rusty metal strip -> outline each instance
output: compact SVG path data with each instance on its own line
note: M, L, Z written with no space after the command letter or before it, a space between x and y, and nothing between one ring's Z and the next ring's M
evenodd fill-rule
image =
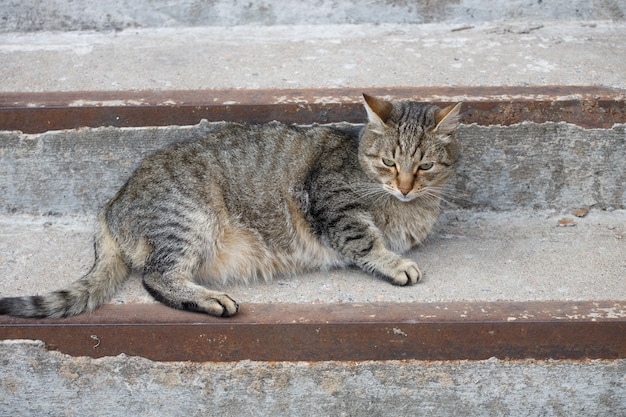
M102 92L98 91L31 93L0 93L0 130L17 130L27 133L38 133L50 130L105 126L128 127L196 124L201 120L258 123L274 120L299 124L342 122L364 122L364 114L361 104L361 94L364 90L371 94L397 98L412 98L443 104L461 101L465 102L463 123L486 125L498 124L507 125L527 121L540 123L548 121L564 121L588 128L607 128L616 123L626 123L626 90L591 86L564 86L506 87L408 87L354 89L247 90L141 91Z
M271 361L346 361L415 359L422 360L479 360L494 357L504 359L626 359L626 303L617 301L596 302L448 303L427 304L409 303L337 304L248 304L232 319L219 319L198 314L176 311L159 304L127 305L107 305L93 313L60 320L32 320L0 316L0 339L42 339L48 348L72 355L98 357L126 354L162 361L231 361L248 360Z

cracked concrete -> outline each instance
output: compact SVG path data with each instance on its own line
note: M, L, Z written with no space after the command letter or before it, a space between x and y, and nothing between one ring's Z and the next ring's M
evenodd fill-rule
M0 342L0 357L13 359L0 361L5 377L0 380L0 411L1 415L132 416L191 416L214 415L265 416L271 415L350 416L395 416L426 415L435 417L460 415L469 416L533 416L549 417L581 415L616 416L626 414L626 361L502 361L498 360L446 362L399 361L377 362L264 363L244 361L237 363L208 364L180 362L154 363L142 358L124 356L100 359L73 358L54 352L47 352L39 342ZM33 373L41 377L32 379Z

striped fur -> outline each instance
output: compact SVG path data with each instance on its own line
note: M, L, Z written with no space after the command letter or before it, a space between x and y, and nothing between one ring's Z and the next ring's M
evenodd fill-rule
M417 264L398 255L424 240L437 218L443 186L453 171L457 156L454 134L459 118L459 105L442 109L436 106L409 101L390 101L364 96L369 122L360 132L348 127L297 127L273 123L255 126L226 123L204 138L171 146L146 158L116 196L103 207L99 216L95 264L87 275L64 289L43 296L0 298L0 314L34 317L64 317L92 310L108 301L133 270L141 272L145 288L158 300L172 307L219 316L233 316L238 310L238 304L226 294L209 288L236 281L270 280L274 275L354 265L398 285L410 285L418 282L422 274Z

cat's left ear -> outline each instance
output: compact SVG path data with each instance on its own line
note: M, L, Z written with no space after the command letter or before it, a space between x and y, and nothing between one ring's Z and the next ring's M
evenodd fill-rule
M388 101L365 94L363 94L365 102L365 106L370 124L372 130L377 133L382 134L388 126L387 124L394 106Z
M452 134L457 128L459 124L460 118L460 111L462 103L458 103L455 105L451 105L446 107L442 109L438 109L435 113L435 119L436 125L432 132L437 134L448 135Z

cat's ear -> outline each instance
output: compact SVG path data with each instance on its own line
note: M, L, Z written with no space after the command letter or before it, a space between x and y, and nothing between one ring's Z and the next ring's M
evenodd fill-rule
M365 107L372 130L378 133L383 133L388 126L387 123L391 114L393 107L391 103L385 100L365 94L363 94L365 102Z
M458 103L455 105L451 105L446 107L442 109L438 109L435 113L435 121L436 125L432 132L444 135L449 135L453 133L457 128L459 124L460 118L460 110L462 103Z

